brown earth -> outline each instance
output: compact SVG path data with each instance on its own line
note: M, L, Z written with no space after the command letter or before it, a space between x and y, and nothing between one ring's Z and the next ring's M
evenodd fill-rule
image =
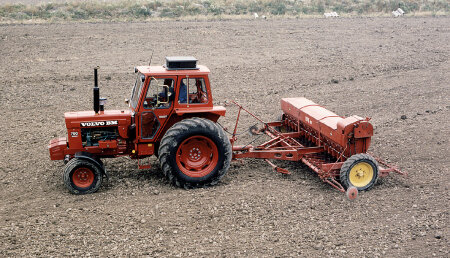
M449 256L449 170L450 18L395 18L252 20L201 22L96 23L76 24L0 25L0 101L1 105L0 138L3 153L0 157L0 256L60 256L64 255L141 256L345 256L416 256ZM305 96L342 115L370 116L376 129L371 150L410 173L408 178L393 175L380 181L371 191L361 193L357 201L349 202L343 194L322 183L306 166L285 162L276 163L292 172L289 177L274 173L262 160L250 160L234 163L221 183L216 187L186 191L172 186L162 177L157 159L150 158L153 168L149 171L138 170L135 161L125 158L105 160L111 179L95 194L80 196L70 195L61 182L63 163L49 161L47 145L50 138L66 135L63 112L91 109L92 67L100 65L101 95L109 98L107 109L126 108L123 99L129 96L134 77L133 66L148 64L153 49L153 64L162 64L166 55L193 55L210 68L216 104L223 104L226 99L235 99L268 121L278 115L280 97ZM221 122L230 127L235 120L236 108L230 107ZM255 122L245 117L240 132Z

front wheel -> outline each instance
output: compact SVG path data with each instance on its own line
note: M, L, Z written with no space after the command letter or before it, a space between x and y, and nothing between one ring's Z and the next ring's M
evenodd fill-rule
M231 144L222 129L213 122L209 120L201 118L192 118L180 121L170 128L162 138L158 153L162 170L171 183L177 186L187 188L193 188L213 185L217 184L226 173L230 165L232 155Z
M100 188L102 181L103 177L102 168L93 162L86 159L72 158L66 165L64 169L63 176L63 180L65 185L70 192L74 194L87 194L96 192Z
M340 180L342 184L346 189L352 186L356 187L358 191L363 191L368 190L374 186L378 177L378 165L375 159L369 155L360 153L353 155L348 159L344 163L341 168L340 173Z

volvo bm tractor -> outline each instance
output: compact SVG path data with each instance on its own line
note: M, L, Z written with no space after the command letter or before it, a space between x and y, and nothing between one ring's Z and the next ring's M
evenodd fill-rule
M140 159L154 155L158 155L163 173L174 185L186 188L202 187L217 184L229 168L232 153L230 141L221 127L216 124L219 117L225 115L226 109L221 106L214 106L209 79L210 70L206 66L197 65L197 60L192 57L167 57L165 66L143 66L135 68L136 80L126 110L105 110L105 99L99 97L97 68L94 69L94 78L95 84L93 89L94 107L92 111L66 112L64 116L68 132L67 136L51 140L49 147L51 160L64 160L65 164L63 175L64 182L69 191L75 194L85 194L97 191L107 173L101 159L122 156L129 156L133 159ZM140 168L149 168L149 165L140 165Z

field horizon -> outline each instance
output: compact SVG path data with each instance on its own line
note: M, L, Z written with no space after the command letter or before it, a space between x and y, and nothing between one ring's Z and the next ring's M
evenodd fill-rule
M392 12L400 8L405 12L404 16L447 16L450 10L450 5L447 1L415 0L402 1L396 0L384 1L380 0L344 1L331 0L325 1L313 1L265 0L248 1L236 0L177 0L165 1L143 0L115 0L67 1L9 0L0 5L0 23L57 23L75 21L101 22L106 21L133 21L166 20L174 19L179 20L207 20L242 19L311 18L324 17L325 12L336 12L342 17L356 17L393 16Z

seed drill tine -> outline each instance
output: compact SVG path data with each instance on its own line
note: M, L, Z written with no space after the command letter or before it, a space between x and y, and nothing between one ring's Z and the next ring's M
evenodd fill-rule
M271 167L272 165L272 167L274 171L279 173L284 174L290 175L291 173L287 170L279 167L272 163L270 160L266 159L265 160Z

